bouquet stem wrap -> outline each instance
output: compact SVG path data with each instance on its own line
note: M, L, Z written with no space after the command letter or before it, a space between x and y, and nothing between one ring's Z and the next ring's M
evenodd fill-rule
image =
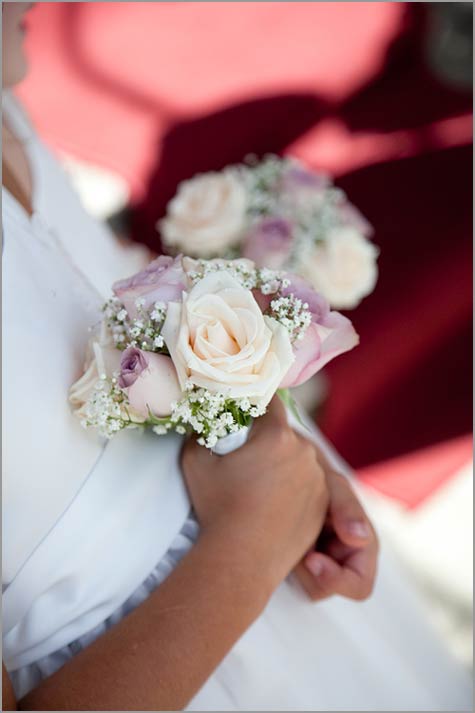
M247 442L252 424L251 425L242 427L238 432L231 433L224 437L219 439L216 444L211 450L214 454L222 456L226 455L236 450L242 446Z

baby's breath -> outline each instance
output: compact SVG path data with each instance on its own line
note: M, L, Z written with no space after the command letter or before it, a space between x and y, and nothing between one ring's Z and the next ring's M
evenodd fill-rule
M167 306L164 302L158 301L148 308L145 307L145 302L144 298L138 298L135 303L137 317L131 318L127 311L117 298L113 298L105 304L103 309L107 325L111 332L115 347L121 351L130 346L138 347L143 350L168 354L165 342L161 334L162 329L166 316Z
M249 425L252 416L261 415L266 410L251 405L249 399L241 399L237 400L229 399L225 393L213 393L206 389L198 387L192 384L188 384L182 399L171 404L172 414L166 419L149 418L149 423L155 423L153 430L158 434L162 434L172 429L181 434L193 432L199 435L198 442L211 449L219 439L237 431L243 427Z
M270 315L286 328L292 342L302 340L307 329L310 325L312 321L312 316L308 308L308 304L291 294L286 296L281 296L271 301L270 308Z
M196 261L196 269L188 272L188 276L194 286L196 284L207 275L221 271L225 271L233 277L243 288L251 290L257 287L258 271L249 261L241 259L233 260L227 260L223 259L215 260L205 260L201 259Z
M85 406L84 415L81 421L81 425L85 428L93 427L98 431L100 435L107 438L111 438L116 433L121 430L128 427L135 427L140 424L133 422L127 410L127 399L122 389L118 386L116 377L110 379L104 376L98 379L91 395Z
M254 290L258 290L265 295L270 295L278 293L282 289L290 285L290 280L285 277L285 273L281 271L255 267L251 262L244 259L227 260L223 259L215 260L205 260L201 259L196 261L196 269L188 272L188 276L194 286L196 284L207 275L221 271L225 271L229 274L245 289Z
M279 212L279 196L278 185L285 171L292 163L289 159L281 158L276 155L268 154L262 160L252 155L246 157L245 163L240 166L238 170L246 188L248 196L248 213L251 220L269 215L274 215Z
M153 432L157 434L158 435L164 435L168 432L169 428L168 429L166 425L160 424L156 425L152 427Z

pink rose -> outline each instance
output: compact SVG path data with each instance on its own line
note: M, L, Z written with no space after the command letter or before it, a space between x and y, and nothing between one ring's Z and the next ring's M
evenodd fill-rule
M350 320L337 312L331 311L328 303L322 296L315 292L305 280L293 274L286 275L292 281L290 286L282 290L283 295L292 294L308 304L312 317L312 322L306 331L303 339L293 344L295 360L281 383L280 388L294 387L306 381L336 356L350 350L359 343L359 338Z
M243 250L243 255L252 260L260 267L266 267L270 269L280 269L285 263L289 256L292 245L292 226L289 221L283 218L267 217L258 222L250 231L246 238Z
M145 299L144 309L150 308L156 301L167 303L171 301L180 301L182 292L186 289L187 280L183 270L181 256L173 257L161 255L150 263L145 269L129 278L116 282L113 286L113 292L121 301L132 319L137 316L136 299L141 298Z
M132 410L147 419L150 410L156 416L161 417L168 416L171 412L171 403L181 398L182 394L178 381L176 371L172 361L168 356L143 351L134 347L130 347L123 352L120 365L119 386L125 390Z

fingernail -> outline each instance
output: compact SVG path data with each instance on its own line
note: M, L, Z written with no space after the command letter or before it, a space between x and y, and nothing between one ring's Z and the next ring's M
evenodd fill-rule
M324 568L322 562L318 559L312 558L306 559L306 565L309 571L316 577L320 576Z
M354 520L347 523L347 528L350 534L356 537L364 539L370 536L370 529L367 523L361 520Z

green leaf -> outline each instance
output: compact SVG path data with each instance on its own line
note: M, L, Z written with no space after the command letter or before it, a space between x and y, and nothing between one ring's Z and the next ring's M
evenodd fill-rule
M300 425L304 427L307 430L309 430L305 423L303 422L298 409L296 402L291 393L289 389L278 389L277 394L285 406L289 409Z
M163 418L159 418L155 416L147 405L148 414L148 418L146 422L144 422L148 425L165 425L168 423L169 419L168 417Z

